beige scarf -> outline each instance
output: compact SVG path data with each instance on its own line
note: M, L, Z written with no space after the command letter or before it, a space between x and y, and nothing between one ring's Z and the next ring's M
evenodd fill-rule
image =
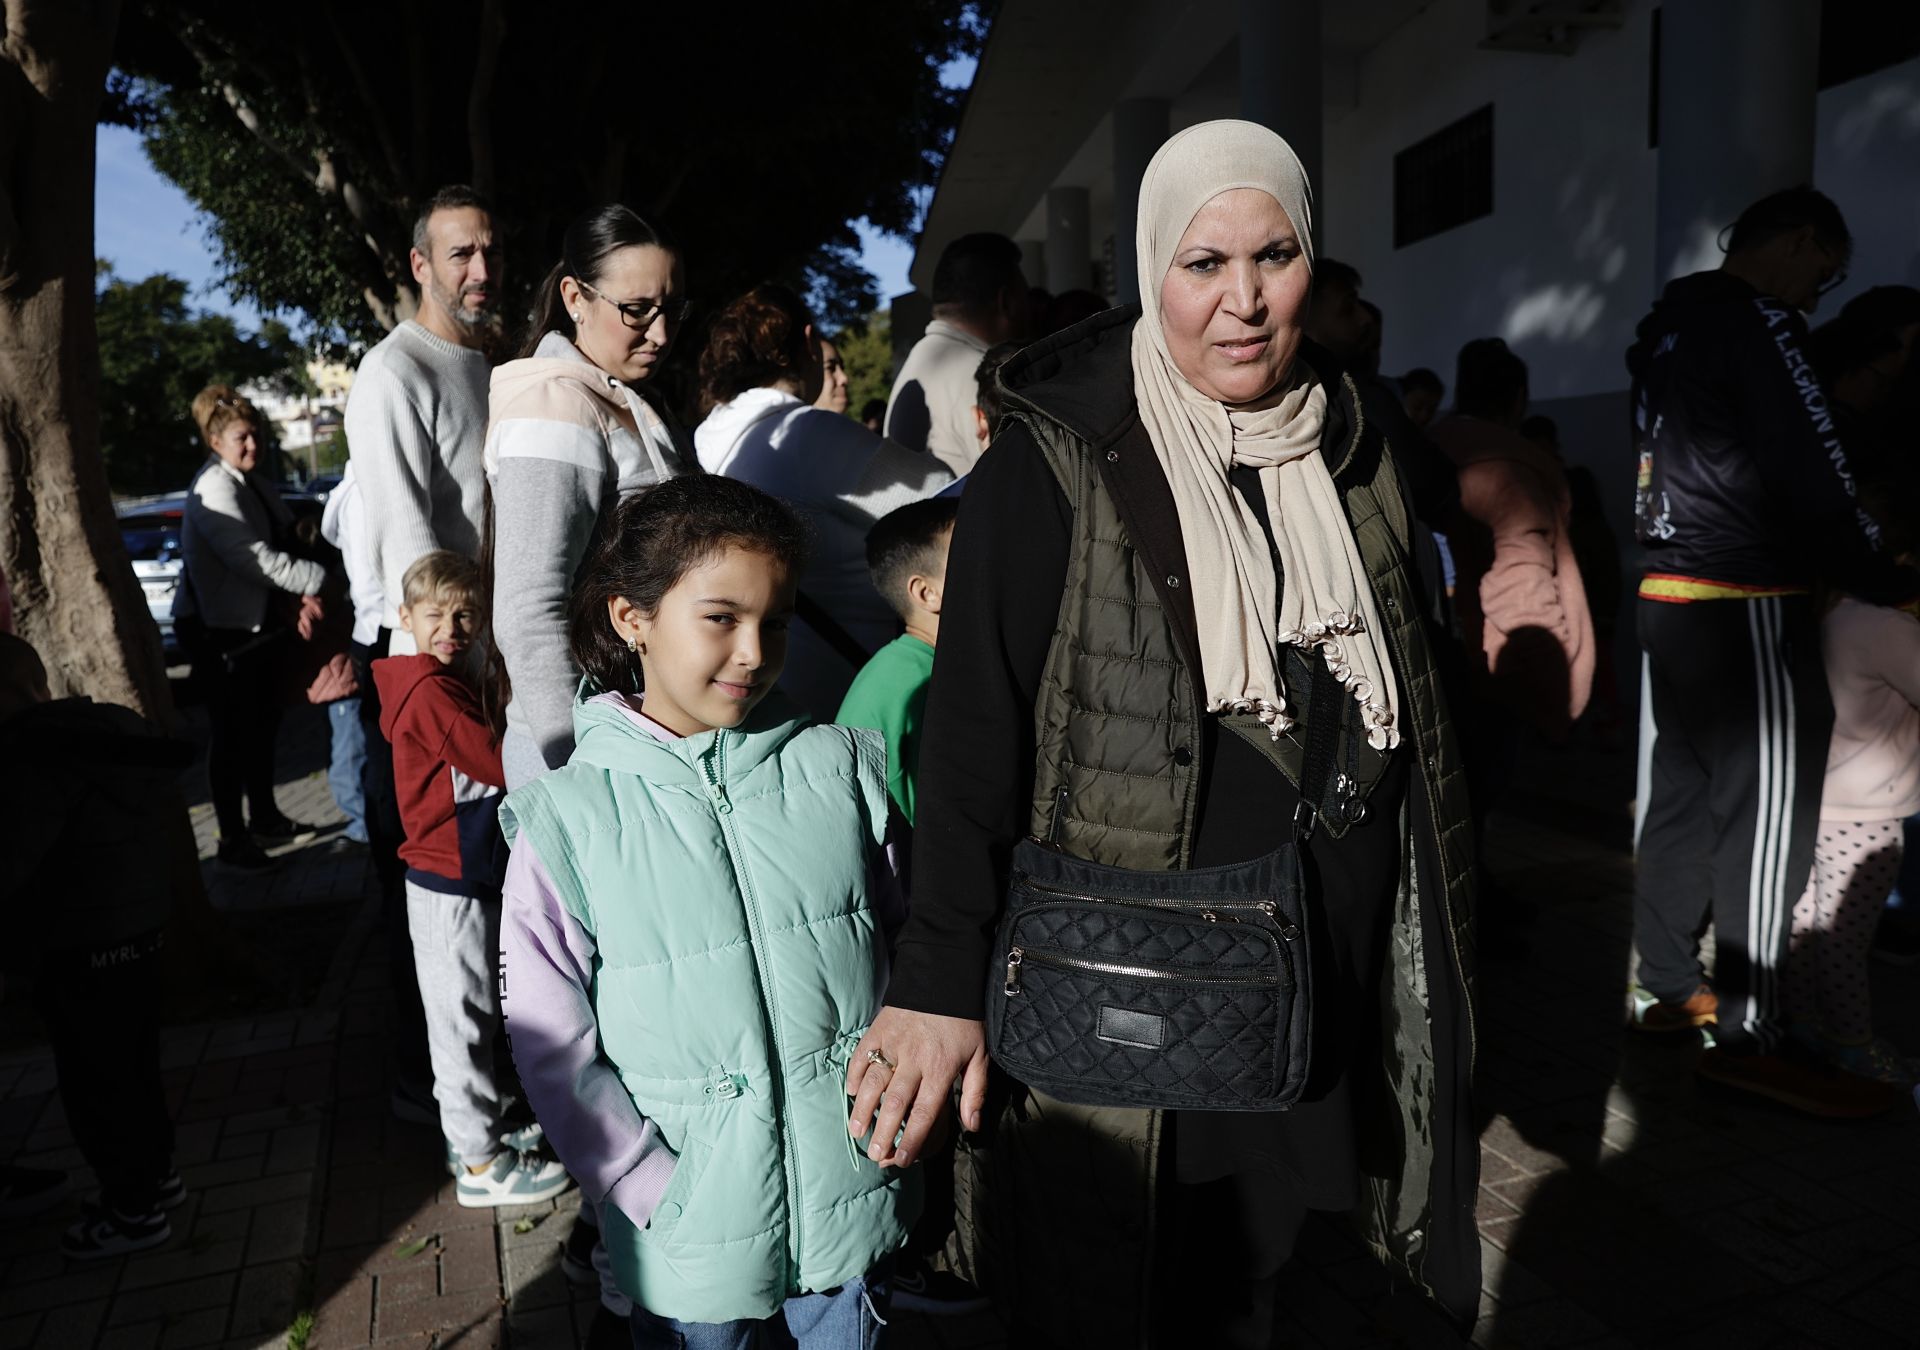
M1207 398L1180 373L1167 352L1158 299L1180 240L1200 208L1221 193L1246 187L1266 191L1280 203L1298 234L1304 262L1312 267L1310 187L1297 157L1282 138L1258 124L1223 119L1196 125L1168 139L1147 167L1138 199L1137 256L1144 313L1133 334L1132 365L1140 414L1172 489L1188 559L1209 711L1255 712L1276 738L1294 726L1282 680L1281 646L1315 649L1362 709L1370 744L1382 751L1398 744L1398 692L1370 584L1320 446L1327 392L1300 362L1279 399L1260 409L1237 409ZM1234 464L1257 467L1284 579L1276 606L1276 574L1261 523L1227 478Z

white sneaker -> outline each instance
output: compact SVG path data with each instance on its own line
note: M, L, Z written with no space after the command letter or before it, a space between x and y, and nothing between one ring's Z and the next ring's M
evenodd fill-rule
M463 1168L456 1180L456 1198L459 1205L469 1208L485 1208L538 1203L560 1196L574 1184L561 1163L535 1155L507 1150L497 1155L487 1170L476 1174Z

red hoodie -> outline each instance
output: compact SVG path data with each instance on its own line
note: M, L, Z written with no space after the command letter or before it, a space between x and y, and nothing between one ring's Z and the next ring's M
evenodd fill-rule
M380 729L393 746L395 790L407 841L398 852L408 866L408 880L429 889L470 896L498 895L504 874L506 847L496 822L504 781L499 745L481 712L478 698L453 667L444 666L430 653L377 659L371 669L381 703Z

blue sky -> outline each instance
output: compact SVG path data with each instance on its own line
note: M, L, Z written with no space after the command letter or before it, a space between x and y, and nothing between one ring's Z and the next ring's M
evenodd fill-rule
M134 280L162 271L187 280L197 305L233 316L245 326L256 326L260 317L255 307L230 300L218 286L218 260L204 221L183 193L152 168L135 132L121 127L102 126L97 129L95 255L110 261L117 274ZM906 274L914 253L910 243L870 228L863 220L855 223L863 244L863 264L878 278L881 302L910 288ZM942 69L942 82L953 89L970 84L975 63L967 59Z

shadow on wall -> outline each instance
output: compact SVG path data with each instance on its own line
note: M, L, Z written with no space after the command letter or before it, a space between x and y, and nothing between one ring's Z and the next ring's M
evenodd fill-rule
M1855 231L1855 249L1848 283L1826 298L1822 309L1832 313L1855 294L1873 285L1896 283L1920 286L1920 176L1912 171L1920 159L1920 59L1822 95L1816 146L1816 185L1834 197Z

